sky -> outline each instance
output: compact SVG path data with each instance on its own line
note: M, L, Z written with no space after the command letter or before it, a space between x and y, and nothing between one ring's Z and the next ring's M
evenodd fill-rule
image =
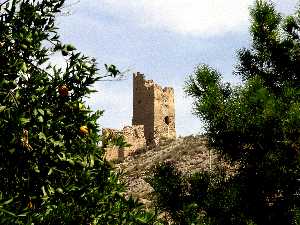
M58 17L58 24L62 40L66 43L74 44L78 50L88 56L96 58L100 72L104 73L104 64L113 64L126 73L122 81L100 81L95 84L95 88L98 92L91 95L87 102L93 110L101 109L105 111L103 116L99 120L99 126L120 129L125 126L131 125L132 113L132 74L138 71L146 75L146 79L151 79L162 86L172 86L175 91L175 107L177 136L183 136L205 132L205 127L200 118L193 114L193 99L185 95L183 89L187 77L192 74L196 66L203 63L210 65L219 71L223 76L224 81L239 84L241 80L232 73L237 62L237 49L250 46L251 40L248 30L250 25L249 6L253 5L253 0L137 0L68 0L64 11L71 15ZM298 0L274 0L276 7L284 16L295 12Z

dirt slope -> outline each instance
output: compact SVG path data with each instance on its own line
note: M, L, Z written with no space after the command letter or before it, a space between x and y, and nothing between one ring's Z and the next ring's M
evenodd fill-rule
M158 147L150 149L141 149L134 155L128 158L123 162L115 164L116 169L123 172L123 181L125 182L128 189L127 194L139 199L146 204L150 202L151 186L143 179L146 177L149 170L152 166L159 162L170 160L174 161L177 167L184 173L190 173L198 171L207 170L216 166L219 161L213 151L209 151L207 145L207 139L203 136L194 136L180 137L175 140L162 140Z

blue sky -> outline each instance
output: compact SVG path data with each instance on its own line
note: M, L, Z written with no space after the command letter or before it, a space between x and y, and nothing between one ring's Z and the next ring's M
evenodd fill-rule
M188 75L192 73L196 65L203 63L213 66L223 74L224 80L237 84L240 80L232 74L236 61L236 49L250 46L250 37L248 32L249 18L248 7L254 2L250 0L133 0L82 0L65 10L72 12L70 16L62 16L57 20L63 42L73 44L86 55L95 57L102 72L104 63L117 65L121 71L127 71L124 81L107 82L101 81L94 86L98 92L90 96L87 102L93 109L105 109L104 116L98 121L102 127L121 128L126 125L131 125L132 109L132 73L138 71L145 74L147 79L151 79L163 86L171 86L175 88L176 122L177 135L186 135L204 132L204 126L200 119L192 114L192 99L186 97L183 91L184 83ZM275 0L276 8L284 14L294 13L298 0Z

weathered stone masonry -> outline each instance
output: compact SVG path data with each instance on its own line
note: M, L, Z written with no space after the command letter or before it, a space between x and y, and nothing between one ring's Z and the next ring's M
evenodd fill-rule
M127 126L121 131L115 131L122 134L127 142L133 146L123 149L119 149L112 147L106 150L106 157L108 160L117 159L121 159L133 153L138 149L146 146L154 146L159 143L159 139L163 137L168 138L176 138L175 119L174 89L170 87L163 88L156 84L155 84L153 80L146 80L143 74L138 72L133 75L133 111L132 126Z
M145 135L147 145L156 144L160 137L176 138L175 123L174 93L173 88L169 87L162 88L151 80L145 80L143 74L138 73L133 75L133 114L132 125L144 125Z

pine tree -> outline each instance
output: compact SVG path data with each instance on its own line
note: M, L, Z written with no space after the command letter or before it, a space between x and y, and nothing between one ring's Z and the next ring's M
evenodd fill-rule
M84 98L93 91L90 86L105 76L115 76L119 73L115 66L107 66L108 74L101 76L97 73L97 65L95 60L85 56L76 50L73 45L61 43L55 24L55 16L60 13L65 0L8 0L0 4L0 159L0 224L54 224L154 224L155 218L153 214L144 211L137 202L131 199L125 200L123 193L123 187L118 180L118 176L112 171L111 167L103 158L103 150L99 146L100 137L97 121L102 111L93 112L85 105ZM66 60L66 68L60 68L51 63L51 56L58 53Z
M189 77L186 87L187 93L195 98L195 113L201 117L205 123L210 145L227 158L229 162L239 163L239 167L236 176L223 186L223 195L215 198L208 207L207 212L209 216L214 217L217 224L256 224L260 225L275 224L300 224L299 214L300 134L300 29L300 9L292 16L283 17L276 11L273 4L267 1L257 0L250 13L252 19L251 24L252 46L248 49L243 49L238 52L239 62L235 73L242 78L243 84L239 86L234 87L222 82L220 73L207 65L201 65L197 67L194 74Z

